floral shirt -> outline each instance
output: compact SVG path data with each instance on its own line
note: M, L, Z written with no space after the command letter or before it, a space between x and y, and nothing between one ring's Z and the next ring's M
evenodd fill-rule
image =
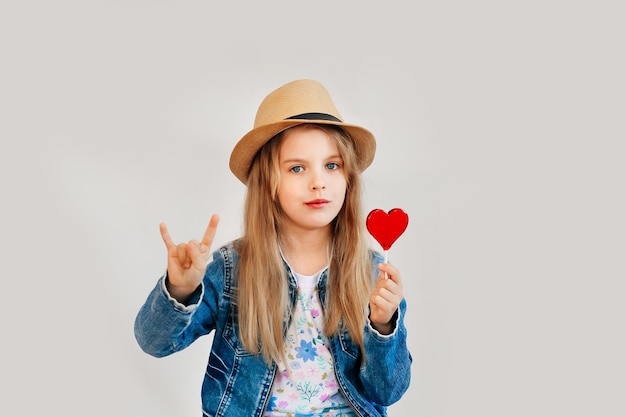
M279 361L277 374L273 387L273 392L266 411L265 417L351 417L355 415L340 391L334 373L332 356L328 348L327 339L323 332L323 319L317 289L317 281L322 271L312 276L304 276L294 272L298 285L297 301L292 320L285 339L285 354L289 364Z

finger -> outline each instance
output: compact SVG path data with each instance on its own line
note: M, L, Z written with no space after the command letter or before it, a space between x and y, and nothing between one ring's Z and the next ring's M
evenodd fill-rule
M219 223L219 216L215 213L211 218L208 225L201 242L201 249L205 247L204 252L210 248L216 233L217 227Z
M177 257L181 266L186 269L190 267L190 263L188 258L187 255L187 245L186 243L182 243L175 247L176 251Z
M207 251L202 251L200 246L197 241L190 241L187 246L187 255L190 263L190 267L192 267L203 272L206 270L206 266L208 265L209 255Z
M381 294L376 294L371 297L371 299L370 303L376 307L377 308L383 310L381 311L386 311L391 309L395 309L396 307L395 303L391 300L387 299L386 297Z
M165 223L160 223L160 232L163 240L168 250L172 249L176 246L169 233L168 232L167 227Z
M397 310L397 306L389 302L383 298L379 296L374 296L370 301L370 319L373 323L384 324L389 323L389 322Z
M386 279L381 275L372 292L372 298L377 297L381 297L393 304L399 304L403 297L403 289L401 283L396 282L392 279Z
M394 282L400 284L401 282L399 270L391 264L387 263L379 263L378 268L381 272L378 279L385 278L390 278Z
M389 308L395 311L401 302L403 298L402 288L395 286L392 288L385 288L385 287L376 289L370 296L370 300L372 303L382 307Z
M372 294L381 296L389 301L395 300L399 298L402 294L402 287L390 279L383 279L376 285Z

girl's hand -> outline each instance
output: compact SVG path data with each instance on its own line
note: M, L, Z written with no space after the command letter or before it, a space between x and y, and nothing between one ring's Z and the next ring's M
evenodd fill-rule
M210 221L202 239L199 243L195 240L176 245L169 234L164 223L160 223L160 231L168 253L168 260L167 265L168 277L166 284L171 296L183 304L186 300L201 283L208 265L210 256L210 248L214 238L219 220L219 215L212 215Z
M379 333L387 335L392 333L394 328L394 324L392 320L403 298L403 289L399 271L396 267L387 263L382 263L377 266L380 271L379 277L370 297L370 321L372 325ZM385 276L386 272L387 278Z

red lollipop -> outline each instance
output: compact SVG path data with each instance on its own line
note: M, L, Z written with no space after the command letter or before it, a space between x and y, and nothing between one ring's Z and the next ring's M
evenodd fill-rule
M408 225L408 216L401 208L394 208L387 213L380 209L373 209L368 215L366 221L366 226L369 232L378 242L382 247L386 253L391 247L394 242L404 233Z

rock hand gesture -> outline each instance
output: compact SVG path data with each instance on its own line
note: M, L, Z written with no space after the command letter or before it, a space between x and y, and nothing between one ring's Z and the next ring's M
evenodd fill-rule
M188 298L201 283L208 265L210 256L210 250L216 231L219 221L219 215L213 215L210 220L203 237L201 241L191 240L186 243L175 244L170 235L165 224L160 223L160 232L167 249L167 276L166 285L170 295L178 301L184 303Z

